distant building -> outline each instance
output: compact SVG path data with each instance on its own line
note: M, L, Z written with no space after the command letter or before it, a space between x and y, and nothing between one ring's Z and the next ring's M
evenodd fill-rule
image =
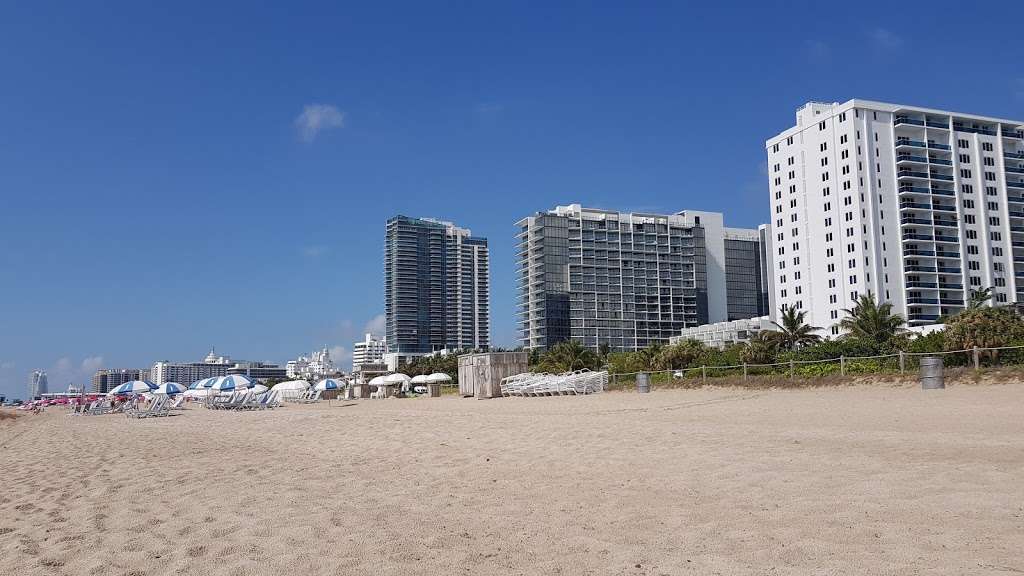
M561 341L574 340L593 350L604 344L614 351L635 350L666 342L683 328L765 314L768 306L762 261L767 260L758 230L724 227L722 214L686 210L673 214L628 213L588 208L575 204L532 215L518 222L519 323L522 345L527 349L545 349Z
M353 352L352 356L353 370L358 366L364 364L377 364L382 362L384 355L389 351L385 340L374 338L372 334L367 333L364 340L353 344Z
M174 363L166 361L159 361L154 364L150 372L151 381L158 385L168 382L175 382L187 385L197 380L214 377L225 376L233 365L230 358L226 356L218 356L212 348L210 352L202 362L186 363Z
M308 355L301 355L297 359L288 361L285 368L287 377L293 379L318 379L335 374L339 371L331 358L329 349L325 346L320 350L314 351Z
M676 336L670 338L670 343L675 344L685 340L696 340L706 345L720 349L729 345L748 342L760 332L765 331L778 330L767 315L760 317L708 324L696 327L685 328Z
M385 299L386 339L389 352L405 355L423 355L445 349L486 349L490 346L489 273L489 251L486 239L472 236L470 230L457 227L453 223L397 216L387 221L385 248Z
M145 380L146 376L147 370L133 369L102 369L96 371L92 377L91 386L91 393L104 394L124 383L136 380Z
M266 382L271 380L280 381L287 379L287 372L286 368L276 364L261 362L238 362L226 370L226 375L243 375L262 382Z
M31 373L28 388L28 395L30 400L40 397L48 392L48 381L46 372L42 370L36 370Z

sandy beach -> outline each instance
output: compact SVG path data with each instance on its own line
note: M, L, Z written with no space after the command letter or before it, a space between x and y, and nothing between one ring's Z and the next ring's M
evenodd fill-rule
M3 489L0 499L0 574L162 575L169 574L1014 574L1024 573L1024 385L958 386L928 393L912 387L853 387L795 390L706 389L604 394L582 397L477 400L452 397L327 403L248 413L191 409L175 417L134 421L118 415L73 418L60 409L0 422Z

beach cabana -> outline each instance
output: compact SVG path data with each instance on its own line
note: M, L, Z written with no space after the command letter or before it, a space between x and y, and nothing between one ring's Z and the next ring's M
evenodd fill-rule
M304 392L310 388L310 384L304 380L293 380L291 381L287 381L276 384L272 387L273 390L278 392L278 396L282 400L299 397Z

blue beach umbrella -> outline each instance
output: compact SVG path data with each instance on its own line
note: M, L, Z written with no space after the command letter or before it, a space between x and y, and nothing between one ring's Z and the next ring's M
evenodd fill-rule
M249 388L255 385L254 381L248 377L241 375L231 375L217 378L211 383L204 384L204 387L220 392L239 390Z
M122 395L135 394L154 391L158 386L148 381L133 380L120 385L112 389L108 393L108 395Z
M190 390L197 390L202 389L209 388L212 383L217 380L217 376L209 378L198 380L192 383L189 387Z
M178 383L168 382L161 385L154 390L153 391L154 394L175 395L183 392L187 389Z
M324 390L336 390L345 388L345 382L333 379L324 379L316 384L315 389L323 391Z

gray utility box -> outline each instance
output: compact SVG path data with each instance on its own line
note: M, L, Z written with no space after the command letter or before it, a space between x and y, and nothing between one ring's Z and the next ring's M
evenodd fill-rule
M528 372L528 352L494 352L492 353L476 353L459 356L458 360L459 394L464 397L493 398L501 396L500 384L501 380L509 376Z

